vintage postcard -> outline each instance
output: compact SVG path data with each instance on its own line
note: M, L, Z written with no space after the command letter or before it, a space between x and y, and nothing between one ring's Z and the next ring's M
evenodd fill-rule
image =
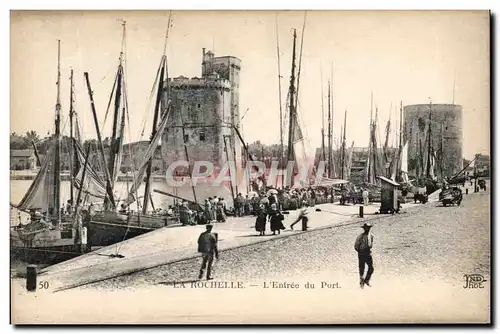
M11 323L16 324L305 324L490 323L491 264L490 103L490 11L171 11L10 11L10 235Z

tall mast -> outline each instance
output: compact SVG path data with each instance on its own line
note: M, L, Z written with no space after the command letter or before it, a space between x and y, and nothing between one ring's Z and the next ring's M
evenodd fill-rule
M231 173L231 168L229 168L229 175L231 180L230 184L231 182L231 194L233 202L233 207L235 204L235 198L236 200L235 192L233 186L232 179L233 175ZM229 161L229 153L226 139L229 137L226 135L223 136L224 144L224 149L226 153L226 160Z
M159 80L156 101L155 105L153 121L151 134L150 139L150 143L152 143L157 131L159 111L160 109L161 101L162 87L164 79L165 65L165 60L166 58L165 55L162 57L161 66L160 79ZM154 153L153 157L149 159L146 171L146 178L144 198L143 205L143 213L146 214L148 209L148 205L150 196L151 196L150 192L151 178L152 168Z
M374 180L375 183L376 181L377 173L379 172L380 164L379 156L378 155L377 134L378 128L377 130L378 122L378 107L379 106L375 105L375 116L373 120L373 125L372 146L372 152L373 160L372 162L373 172L372 176Z
M279 101L280 123L280 146L279 161L279 165L282 169L283 167L284 143L283 134L283 118L282 103L281 82L280 59L279 41L278 18L278 13L276 13L276 34L277 52L277 56L278 78L278 89L279 87L278 95ZM282 188L284 188L284 174L282 174Z
M371 166L372 162L371 161L372 137L372 127L373 107L373 90L371 93L371 98L370 117L369 136L368 156L368 157L367 180L369 184L371 181Z
M73 206L75 205L74 198L74 188L73 184L74 174L74 164L73 159L74 151L73 128L73 118L74 114L73 103L73 70L71 70L70 79L70 108L69 112L70 134L69 160L70 172L70 197L71 205Z
M321 160L324 161L326 160L325 143L324 122L325 118L324 109L324 98L323 85L322 68L320 73L321 91L321 106L322 122L321 135L322 139L321 156Z
M98 139L100 155L105 165L106 163L106 159L100 130L94 103L93 94L90 83L89 79L88 72L84 72L85 77L88 90L89 97L91 104L91 109L96 130ZM107 196L105 200L109 200L113 208L115 208L115 205L113 191L111 184L111 180L110 175L108 168L104 168L106 179L106 184Z
M344 179L344 172L346 148L346 125L347 109L345 109L344 123L343 130L342 149L342 159L341 174L341 178Z
M337 154L339 158L337 163L340 170L341 165L342 153L342 142L344 128L343 130L343 125L340 126L340 127L340 135L337 139L336 147L337 153ZM342 175L337 175L340 176Z
M444 156L443 152L444 148L444 128L443 130L444 125L442 121L441 123L441 127L440 153L440 161L439 159L440 165L440 174L441 178L444 178Z
M397 178L400 173L397 171L400 171L402 162L401 158L403 146L403 120L402 105L402 101L400 101L400 121L399 140L399 146L397 163L396 168L397 173L396 178Z
M432 139L431 135L431 131L432 123L431 125L432 119L431 120L432 108L432 101L430 101L429 106L429 120L428 139L428 148L427 157L426 176L428 177L430 176L431 164L431 153L432 147L431 143Z
M329 80L328 83L328 178L332 178L333 175L332 170L333 169L332 162L332 134L331 127L332 123L331 118L331 85Z
M55 124L55 156L53 169L54 175L54 182L53 203L54 207L52 211L52 221L54 225L58 225L60 222L60 156L60 111L61 111L60 94L60 40L58 40L58 54L57 77L57 94L55 110L56 111Z
M112 187L114 182L115 177L114 172L115 161L119 148L117 144L117 128L120 117L119 116L121 101L122 90L123 76L123 68L122 63L124 51L123 49L124 47L125 35L126 23L127 22L123 21L122 26L123 26L122 41L122 47L119 58L119 62L116 79L116 91L115 95L114 108L113 125L112 134L110 142L110 159L108 163L109 172L111 177Z
M294 125L295 118L294 120L295 114L295 99L294 101L295 95L295 69L296 63L295 65L296 51L296 39L297 35L295 29L293 29L293 45L292 62L290 82L289 93L290 102L289 109L289 124L288 145L288 149L287 160L289 161L294 160L293 143L293 135L295 124ZM291 180L293 186L293 174Z
M156 100L151 134L150 139L151 144L157 132L158 120L160 112L161 101L163 89L163 83L165 79L166 67L167 60L166 53L166 48L170 26L171 18L171 13L169 16L168 24L165 36L165 41L164 46L163 53L160 64L160 75L158 85L157 95ZM148 209L148 205L151 198L150 190L151 184L151 180L152 168L154 153L153 158L149 159L146 171L146 177L145 190L143 202L143 213L146 214ZM187 150L186 153L187 156Z
M399 140L399 146L402 147L403 145L403 115L402 110L403 112L402 105L402 101L400 101L400 123Z
M333 92L333 83L334 85L333 76L333 63L331 63L330 84L331 82L330 89L330 98L329 98L331 106L330 128L331 129L330 140L330 147L331 155L329 163L332 169L331 172L331 178L335 177L335 173L336 175L334 160L335 160L333 148L334 123L333 121L334 117L334 113Z

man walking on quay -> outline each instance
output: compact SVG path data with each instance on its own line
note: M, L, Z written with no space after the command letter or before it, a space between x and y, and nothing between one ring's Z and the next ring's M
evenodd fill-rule
M211 274L212 266L214 258L218 259L218 249L217 245L218 241L218 237L217 233L212 232L213 224L207 224L205 232L201 233L198 239L198 252L202 253L202 263L199 274L199 279L202 279L204 273L204 269L207 269L207 280L212 280Z
M370 232L372 226L370 223L366 223L361 227L365 230L356 239L355 243L354 248L358 253L359 270L360 280L360 287L363 288L365 284L370 286L370 279L374 271L373 262L371 251L373 244L373 236ZM365 278L363 278L365 269L365 263L368 267L367 273Z
M303 231L307 230L308 216L307 217L308 213L307 206L303 207L305 208L302 208L297 219L290 225L290 229L293 230L293 226L297 224L300 221L302 221L303 227ZM306 202L304 200L303 204L305 205Z

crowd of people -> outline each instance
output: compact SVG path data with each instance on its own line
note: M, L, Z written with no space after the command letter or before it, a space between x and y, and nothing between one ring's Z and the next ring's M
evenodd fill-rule
M302 209L297 222L306 218L307 212L304 208L333 201L335 193L332 189L315 189L311 188L295 189L275 189L273 188L264 193L250 192L247 196L240 193L234 198L234 206L229 207L227 201L221 197L209 197L205 199L202 206L193 202L184 201L175 206L170 206L165 214L172 216L178 216L179 220L182 225L191 225L221 223L225 222L228 216L239 217L246 217L251 216L256 217L255 228L259 235L265 235L266 227L268 223L273 234L279 234L286 227L283 225L284 215L290 210ZM292 229L296 222L291 227Z

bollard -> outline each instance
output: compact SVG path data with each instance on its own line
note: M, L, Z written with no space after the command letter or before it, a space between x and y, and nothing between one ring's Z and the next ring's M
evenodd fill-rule
M465 190L466 196L468 193L468 188L466 188L466 192Z
M308 225L307 227L308 217L304 216L303 218L302 216L302 231L307 231Z
M475 193L479 192L479 188L476 186L474 191Z
M33 292L31 291L36 291L37 285L37 269L35 265L29 265L27 266L26 287L27 291Z
M359 218L363 218L363 212L364 208L365 207L361 206L359 208Z

